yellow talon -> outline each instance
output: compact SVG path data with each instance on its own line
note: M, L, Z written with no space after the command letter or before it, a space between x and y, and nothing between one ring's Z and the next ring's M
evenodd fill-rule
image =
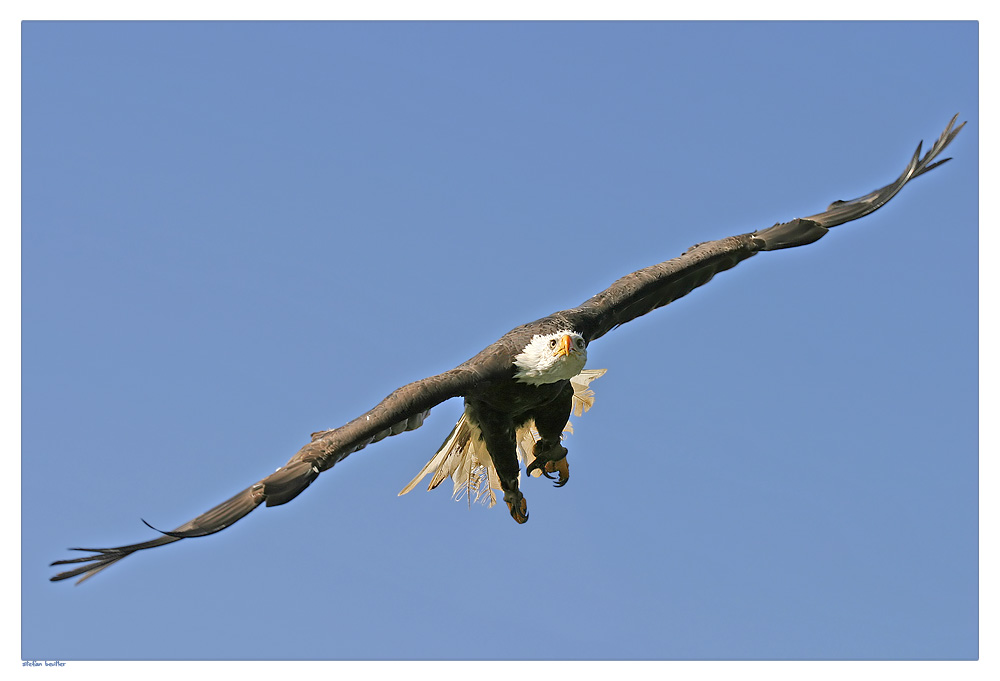
M520 524L527 522L528 518L527 506L525 498L522 495L517 501L513 502L507 501L508 508L513 519Z
M563 457L557 461L547 461L544 466L544 471L548 473L558 472L559 476L558 480L555 484L556 487L560 487L566 484L569 478L569 471L567 458Z

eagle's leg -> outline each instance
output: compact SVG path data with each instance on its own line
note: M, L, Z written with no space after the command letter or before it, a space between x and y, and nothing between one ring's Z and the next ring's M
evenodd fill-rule
M569 480L569 471L567 457L568 451L561 443L562 433L572 412L573 392L572 385L566 380L566 386L555 399L536 410L533 416L540 439L535 443L533 451L535 459L527 468L527 474L538 468L547 479L554 479L549 473L559 473L554 487L563 487Z
M497 450L487 442L487 447L493 461L494 467L497 472L504 495L504 500L513 519L520 524L527 522L528 516L526 501L518 486L518 479L520 468L516 454L516 446L512 437L509 451L505 449ZM493 453L498 450L499 455Z
M520 524L527 522L528 516L526 501L523 495L519 490L518 479L520 472L520 466L517 457L515 426L509 415L499 412L485 404L467 399L466 404L470 407L469 415L479 427L483 439L499 479L504 498L513 519Z

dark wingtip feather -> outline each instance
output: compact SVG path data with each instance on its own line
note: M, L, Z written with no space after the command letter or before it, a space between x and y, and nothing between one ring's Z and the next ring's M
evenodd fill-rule
M264 501L263 483L256 483L194 519L170 532L161 531L142 519L143 523L163 536L141 543L112 548L75 548L70 550L90 552L94 555L71 559L66 559L53 562L52 566L79 563L88 563L81 566L55 575L49 581L60 581L83 575L77 584L81 583L104 569L135 552L163 545L191 537L203 536L220 531L242 518Z
M952 160L952 156L944 159L937 161L930 165L926 166L924 173L947 162Z
M182 532L172 531L166 531L160 530L141 518L140 519L146 526L155 531L163 535L180 539L185 537L192 536Z

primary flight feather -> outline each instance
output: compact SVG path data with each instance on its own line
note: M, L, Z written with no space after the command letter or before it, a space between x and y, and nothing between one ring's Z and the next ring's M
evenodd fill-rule
M260 506L285 504L306 489L318 476L352 453L380 440L421 426L433 407L453 397L464 397L466 410L438 452L400 494L408 493L425 475L431 475L430 488L451 477L457 495L464 493L492 503L500 491L511 515L520 524L528 520L527 503L518 486L522 460L527 474L557 476L557 488L568 481L567 449L560 443L571 413L580 414L592 404L593 394L587 386L604 371L584 370L588 345L614 328L680 298L721 272L760 252L802 246L820 239L830 228L866 216L884 205L908 182L951 159L935 160L965 125L955 126L956 114L931 148L921 156L921 143L900 176L888 185L854 200L834 202L822 213L777 224L762 230L698 244L679 257L633 272L578 306L518 327L454 369L398 388L369 411L339 428L318 432L284 466L224 502L171 531L144 543L101 549L75 548L93 555L56 561L52 565L83 564L53 576L52 582L80 576L79 583L134 552L221 531Z

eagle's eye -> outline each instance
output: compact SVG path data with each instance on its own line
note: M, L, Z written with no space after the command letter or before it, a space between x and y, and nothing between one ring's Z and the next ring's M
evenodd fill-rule
M549 342L550 349L551 348L556 348L557 344L557 340L553 338Z
M581 338L576 338L576 346L582 349L584 346L584 340Z

